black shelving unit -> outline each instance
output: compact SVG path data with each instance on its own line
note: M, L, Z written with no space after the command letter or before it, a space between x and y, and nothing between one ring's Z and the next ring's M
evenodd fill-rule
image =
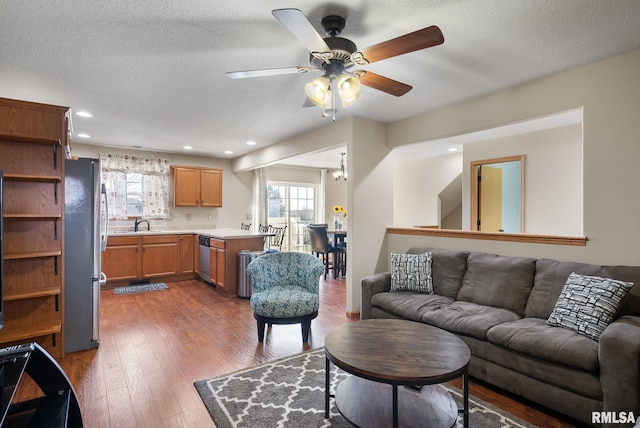
M38 343L29 343L0 349L0 382L2 389L0 407L0 427L23 427L56 428L60 427L79 428L83 426L81 413L75 392L65 373L53 358ZM16 391L25 373L40 387L43 395L37 398L25 401L12 403Z

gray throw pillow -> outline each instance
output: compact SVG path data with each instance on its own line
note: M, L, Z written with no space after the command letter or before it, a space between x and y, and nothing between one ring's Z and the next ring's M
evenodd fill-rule
M433 287L431 267L432 263L432 253L412 254L401 254L391 253L391 291L411 291L423 293L433 294Z
M548 325L566 328L598 341L600 336L612 321L622 301L634 284L629 282L594 276L590 276L571 273L568 278L552 312L547 321Z

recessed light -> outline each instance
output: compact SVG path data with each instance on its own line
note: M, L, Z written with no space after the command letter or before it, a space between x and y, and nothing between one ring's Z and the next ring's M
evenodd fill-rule
M228 154L233 154L233 151L229 150L227 150L223 153Z
M192 150L193 148L192 146L186 145L182 148L185 150Z
M249 145L256 145L257 143L253 141L247 141L246 144Z
M83 138L90 138L90 135L89 135L85 133L81 133L77 134L78 137Z
M94 116L90 113L85 111L80 111L75 113L77 114L75 115L88 118L92 117Z
M453 153L454 152L458 152L459 150L458 148L452 147L453 148L449 148L448 151Z

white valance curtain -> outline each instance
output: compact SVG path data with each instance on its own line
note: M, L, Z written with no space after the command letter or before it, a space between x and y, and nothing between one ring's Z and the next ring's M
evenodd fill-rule
M268 225L268 213L267 190L267 169L263 167L255 170L254 175L254 192L253 226L254 230L258 230L258 225Z
M109 218L114 219L127 219L127 174L140 172L143 176L143 218L169 218L169 186L170 164L168 160L156 158L146 158L125 154L100 154L102 181L105 185L107 190L107 198L109 206Z

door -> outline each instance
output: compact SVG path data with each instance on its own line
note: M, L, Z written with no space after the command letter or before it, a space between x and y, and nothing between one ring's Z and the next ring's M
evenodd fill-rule
M498 232L502 230L502 169L483 165L481 165L479 175L479 183L478 230L488 232Z

